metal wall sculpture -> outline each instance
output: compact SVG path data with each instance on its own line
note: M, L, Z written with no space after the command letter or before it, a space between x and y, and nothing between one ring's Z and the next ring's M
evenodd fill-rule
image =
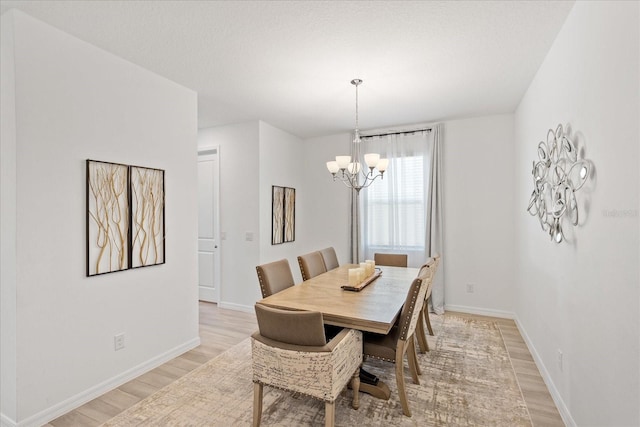
M538 160L533 162L532 172L534 187L527 210L532 216L537 216L543 231L547 232L552 240L559 243L566 239L562 228L568 224L576 226L579 221L578 203L575 194L584 186L591 172L591 164L588 160L578 158L578 152L575 145L561 125L557 125L556 131L549 129L546 141L542 141L537 145Z
M86 160L87 185L86 194L87 276L92 276L146 266L165 263L164 192L164 170L91 160Z

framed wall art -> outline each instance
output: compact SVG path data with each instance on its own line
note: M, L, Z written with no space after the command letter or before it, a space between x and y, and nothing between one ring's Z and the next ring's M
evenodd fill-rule
M272 245L295 241L295 188L272 186Z
M92 160L86 160L86 215L87 255L87 276L92 276L135 268L165 263L165 226L164 213L165 203L164 170Z
M272 186L272 245L280 244L284 242L284 187Z
M295 240L295 198L296 190L293 188L285 188L284 193L284 242L291 242Z
M164 264L165 242L164 205L164 171L159 169L131 166L130 170L131 206L131 226L132 230L131 243L131 267L134 268L160 264Z
M129 186L128 165L97 161L87 160L86 164L87 184L86 194L87 212L86 224L87 242L87 276L91 276L129 269L129 251L128 247L129 237Z

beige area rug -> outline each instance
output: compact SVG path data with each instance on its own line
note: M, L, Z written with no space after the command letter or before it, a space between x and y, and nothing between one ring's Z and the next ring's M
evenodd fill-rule
M365 368L378 376L389 385L392 393L388 401L377 399L365 394L360 395L361 406L358 411L351 409L351 390L344 390L336 402L336 426L532 426L531 421L499 329L494 322L469 319L453 315L439 316L431 315L435 336L429 338L431 351L418 357L422 368L421 385L412 384L405 359L406 387L413 416L409 418L403 415L396 389L393 364L369 360L365 362ZM191 372L107 422L104 426L251 426L253 396L250 341L246 339L226 352ZM311 398L265 387L262 421L262 426L324 426L324 403Z

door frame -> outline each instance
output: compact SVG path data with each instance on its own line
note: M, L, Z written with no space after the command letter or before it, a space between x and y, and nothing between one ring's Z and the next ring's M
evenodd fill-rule
M207 146L198 147L197 154L198 162L201 156L210 155L215 155L217 159L213 173L214 182L212 187L213 191L214 218L213 231L216 237L217 253L214 259L214 282L218 285L213 288L212 296L203 300L219 303L220 301L222 283L221 280L222 275L220 270L222 249L222 240L220 234L220 208L219 204L220 200L220 145L209 145ZM198 299L202 299L201 290L199 285Z

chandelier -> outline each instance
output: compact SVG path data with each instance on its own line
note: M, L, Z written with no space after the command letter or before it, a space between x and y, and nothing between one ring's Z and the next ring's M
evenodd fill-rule
M330 161L326 163L327 168L332 175L335 182L338 177L342 181L344 185L353 189L359 193L361 189L368 187L380 176L381 180L388 166L388 159L382 158L376 153L368 153L364 155L364 164L366 164L366 168L361 164L360 157L361 141L358 124L358 86L362 83L362 79L355 79L350 82L356 87L356 109L354 138L352 144L351 150L352 156L346 155L342 155L336 156L335 161Z

